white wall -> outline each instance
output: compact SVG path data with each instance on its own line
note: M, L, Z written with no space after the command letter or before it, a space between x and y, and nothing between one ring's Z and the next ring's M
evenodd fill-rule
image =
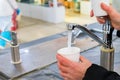
M91 2L89 1L80 1L80 13L82 14L89 15L91 10Z
M65 7L63 6L57 7L55 8L51 7L47 7L41 6L30 4L22 3L18 3L19 8L21 9L22 15L34 18L49 22L53 23L57 23L64 22L65 18Z

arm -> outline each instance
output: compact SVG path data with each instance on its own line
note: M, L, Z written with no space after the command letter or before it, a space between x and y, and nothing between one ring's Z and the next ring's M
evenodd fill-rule
M83 80L120 80L120 74L119 76L116 72L108 71L102 67L95 64L91 64L93 65L89 67L86 72L85 76Z
M59 67L61 76L66 80L120 80L120 76L116 73L114 72L108 71L102 67L99 66L95 64L93 64L88 60L82 56L80 56L80 62L73 62L65 58L60 55L57 54L58 66Z

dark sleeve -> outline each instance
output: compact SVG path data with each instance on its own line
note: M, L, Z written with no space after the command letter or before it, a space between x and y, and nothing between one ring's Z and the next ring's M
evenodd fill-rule
M102 67L95 64L91 64L93 65L87 69L85 76L83 79L84 80L120 80L120 75L119 75L115 72L109 71Z

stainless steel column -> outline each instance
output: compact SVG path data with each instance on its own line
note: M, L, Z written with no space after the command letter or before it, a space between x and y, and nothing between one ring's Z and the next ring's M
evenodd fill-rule
M21 63L19 50L19 45L15 45L17 46L11 46L11 60L12 58L11 63L16 64L17 64Z
M109 49L111 48L109 48L101 47L101 52L100 61L100 65L110 71L113 71L114 67L114 48Z
M21 63L19 49L19 45L17 39L16 32L11 32L12 40L13 44L11 44L11 56L12 60L10 61L14 64L18 64Z

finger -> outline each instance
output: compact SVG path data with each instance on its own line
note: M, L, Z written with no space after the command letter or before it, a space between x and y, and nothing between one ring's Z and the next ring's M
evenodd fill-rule
M113 12L113 8L112 7L105 4L106 3L101 3L101 6L103 10L104 10L109 14L111 14Z
M80 56L80 61L83 62L87 62L89 60L85 58L86 57Z
M94 15L93 9L92 11L91 9L90 16L91 17L95 16Z
M64 57L59 54L56 55L58 56L56 56L59 63L67 67L71 64L71 61Z
M65 80L71 80L71 77L68 73L60 72L60 74L64 79Z
M92 64L93 63L89 61L89 60L82 56L80 56L81 64L81 65L84 64L86 69L88 69Z
M68 73L69 69L69 67L67 67L63 65L62 66L59 62L58 64L58 68L61 69L59 70L65 73Z
M59 54L58 55L57 53L56 58L59 62L63 61L64 57Z
M68 63L67 65L63 60L58 59L58 66L61 65L67 67L68 67Z
M57 59L60 60L65 57L63 57L63 56L58 53L56 56Z
M98 18L97 16L97 20L100 24L104 24L105 23L105 19L103 18Z

